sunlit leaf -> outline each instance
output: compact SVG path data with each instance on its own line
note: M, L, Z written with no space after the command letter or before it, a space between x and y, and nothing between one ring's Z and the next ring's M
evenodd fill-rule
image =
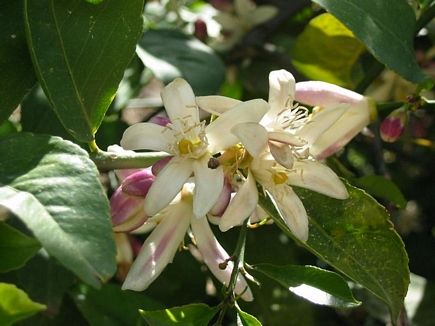
M25 0L25 21L27 37L33 61L40 83L53 107L66 129L78 140L86 142L92 141L97 130L115 94L124 72L134 53L137 42L142 33L143 23L142 16L143 0L118 1L114 0L106 0L96 6L83 0Z
M30 238L13 228L2 222L0 222L0 272L4 272L21 267L25 264L27 260L34 256L41 247L41 246L37 240Z
M408 258L402 240L395 231L386 210L365 192L351 186L346 185L350 196L347 200L338 200L304 189L294 187L296 192L304 203L309 217L309 240L303 245L317 256L353 280L360 284L387 303L391 311L393 320L397 320L409 283ZM260 202L263 208L273 217L275 221L285 233L294 238L268 199L261 195Z
M19 289L13 284L0 283L0 324L3 326L7 326L11 325L20 320L27 318L31 316L39 311L46 309L47 306L31 301L25 292Z
M258 319L251 315L243 311L237 306L237 325L240 326L262 326L261 322Z
M177 307L156 311L147 311L141 310L140 313L147 323L151 326L159 326L174 325L174 324L182 326L201 326L208 325L208 323L220 309L220 306L210 307L205 304L191 304L186 306Z
M364 43L370 53L388 68L399 74L410 82L417 83L424 81L429 78L421 70L416 62L413 44L415 21L415 15L413 10L407 0L367 0L363 1L357 0L312 0L323 7L337 18L348 28Z
M20 133L5 139L0 144L0 183L6 185L1 188L0 204L10 210L24 222L47 251L86 282L99 287L100 281L113 275L116 269L116 252L109 212L109 204L98 178L98 171L86 152L76 145L58 137Z
M358 306L359 302L353 296L346 281L339 275L333 272L324 270L313 266L301 266L295 265L279 266L268 264L257 264L253 266L255 270L277 281L286 288L295 294L304 298L314 303L339 308L352 308Z

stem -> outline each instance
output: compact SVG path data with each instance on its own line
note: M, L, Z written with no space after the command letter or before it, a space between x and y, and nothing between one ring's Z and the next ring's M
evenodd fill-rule
M222 303L222 308L219 314L218 321L214 324L218 326L223 325L223 320L227 310L232 305L234 297L234 290L236 286L238 276L240 272L240 268L243 266L247 231L247 227L250 218L248 217L244 222L241 229L236 247L233 255L234 259L234 266L231 275L225 298Z
M112 152L99 151L97 152L93 152L89 154L91 159L96 165L100 171L112 170L117 169L136 169L145 168L150 166L158 160L169 155L164 152L129 153L125 154L121 154Z
M419 31L429 23L435 16L435 5L432 5L424 11L422 15L418 20L415 25L415 29L414 31L415 35L417 35Z

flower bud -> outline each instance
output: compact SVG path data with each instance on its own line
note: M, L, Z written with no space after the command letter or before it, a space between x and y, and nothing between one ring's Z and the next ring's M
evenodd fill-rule
M218 10L223 11L224 11L228 10L232 8L232 4L231 1L227 0L210 0L210 4L215 8Z
M210 214L215 217L220 217L225 211L231 199L231 191L232 189L230 181L226 177L224 183L221 193L218 198L216 202L210 210L209 213Z
M173 157L174 156L168 156L160 159L153 164L152 169L151 169L154 176L157 176L160 171L166 166Z
M155 178L151 171L151 168L147 168L145 169L130 175L124 179L121 186L123 194L127 196L134 197L145 198Z
M400 138L403 133L408 119L408 115L407 111L404 106L400 108L395 110L390 113L381 124L380 129L380 134L382 139L386 142L395 142Z
M114 232L128 232L137 228L144 224L148 217L145 213L143 206L144 206L144 198L136 197L129 197L124 194L120 186L115 192L110 199L111 217L112 223L114 227Z
M164 127L169 123L171 122L169 118L168 117L160 116L154 116L149 119L150 124L151 123L153 123Z
M200 41L204 42L207 40L208 36L207 26L205 22L201 19L199 19L195 21L194 26L194 34Z

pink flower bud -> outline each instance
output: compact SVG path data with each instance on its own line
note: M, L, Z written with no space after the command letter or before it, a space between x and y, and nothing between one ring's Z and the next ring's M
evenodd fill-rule
M170 119L168 117L160 116L154 116L149 119L150 124L151 123L152 123L165 127L169 122L170 124Z
M200 41L205 42L207 39L208 35L207 26L205 22L201 19L199 19L195 21L194 26L194 34Z
M215 8L218 10L223 11L229 10L232 8L232 4L231 1L227 0L210 0L210 4Z
M144 224L148 217L145 213L143 206L144 206L144 198L134 197L129 197L123 194L121 187L119 187L115 192L110 199L111 217L112 223L114 227L114 232L128 232L134 230Z
M125 178L121 186L123 194L128 196L135 197L144 198L148 192L155 178L151 171L151 168L147 168L133 174Z
M163 158L162 158L155 162L152 167L152 172L154 176L157 176L162 169L166 166L173 157L174 156L168 156Z
M408 115L407 111L404 106L400 108L395 110L390 113L385 119L382 123L380 127L380 134L382 139L386 142L395 142L400 138L403 133L408 119Z

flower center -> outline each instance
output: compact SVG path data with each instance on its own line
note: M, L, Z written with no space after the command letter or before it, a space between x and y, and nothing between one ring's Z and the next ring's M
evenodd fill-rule
M273 174L273 177L272 177L275 184L282 184L286 182L287 180L287 175L283 172L278 172Z
M178 144L178 147L180 154L191 154L195 149L198 145L198 144L195 145L194 143L184 138L185 139L181 139Z

